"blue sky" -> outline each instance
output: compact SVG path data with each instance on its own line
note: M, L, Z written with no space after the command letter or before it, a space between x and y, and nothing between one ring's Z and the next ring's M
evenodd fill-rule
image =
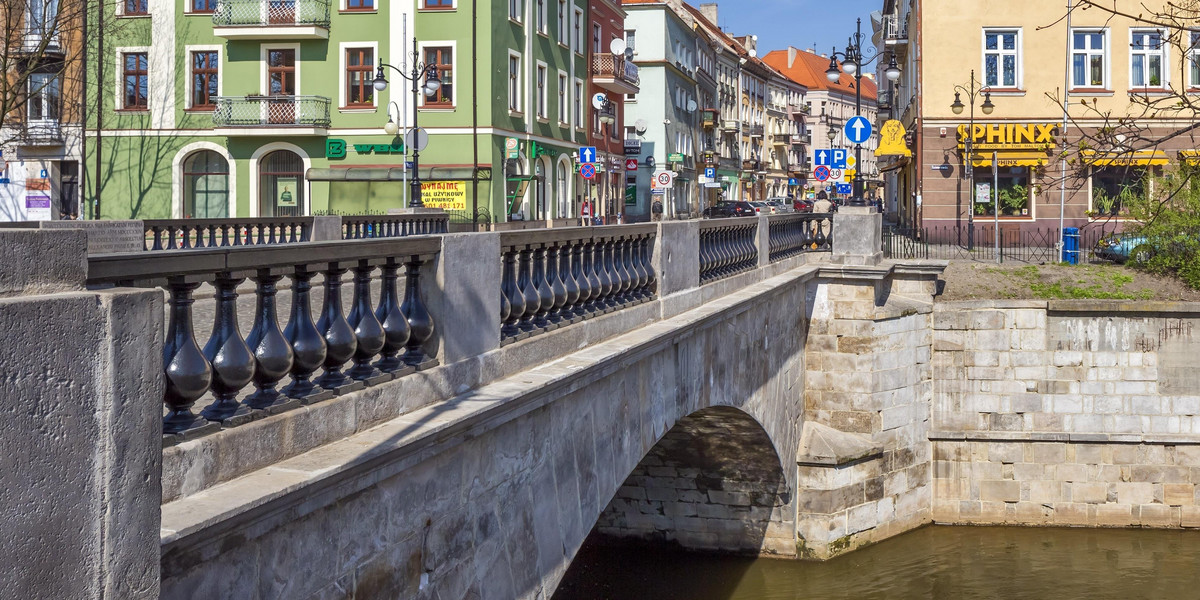
M732 35L757 34L760 57L770 50L783 49L790 45L803 49L814 48L819 52L828 53L834 44L842 51L854 30L856 17L862 17L866 45L870 44L869 38L871 31L868 13L882 8L883 0L759 0L752 2L745 0L686 0L694 6L710 1L719 3L719 26Z

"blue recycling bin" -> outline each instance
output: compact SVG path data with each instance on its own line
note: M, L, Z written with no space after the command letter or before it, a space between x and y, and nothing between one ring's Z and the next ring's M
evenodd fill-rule
M1080 237L1079 228L1070 227L1063 229L1063 241L1062 262L1073 265L1077 265L1079 261L1079 247Z

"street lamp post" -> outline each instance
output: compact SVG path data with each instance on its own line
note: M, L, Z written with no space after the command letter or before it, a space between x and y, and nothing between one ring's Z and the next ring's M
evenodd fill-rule
M962 101L960 95L966 93L970 107L968 129L964 140L964 171L970 187L969 195L967 244L969 250L973 250L974 242L974 227L973 218L976 196L973 175L973 147L974 113L976 101L981 93L983 101L980 106L981 112L985 115L990 115L994 109L994 105L990 99L990 92L984 87L976 88L976 83L983 83L977 81L974 74L974 69L970 71L970 81L967 87L960 85L954 85L955 98L951 106L952 111L957 115L961 115L966 107Z
M424 208L421 196L421 184L419 175L418 108L418 91L422 91L426 97L431 97L437 93L441 86L437 66L422 64L416 38L413 42L411 74L405 74L400 68L380 61L377 70L373 85L378 92L387 89L388 82L384 75L384 66L392 69L402 78L412 83L411 91L413 98L413 119L410 138L408 142L413 148L413 178L410 183L411 189L408 208ZM389 135L395 135L398 131L398 126L391 118L389 109L389 117L384 129Z
M869 45L865 52L871 56L865 56L862 42L866 39L861 30L861 17L856 22L856 33L849 38L845 52L838 52L835 47L830 56L830 65L826 72L827 79L832 83L839 81L842 70L855 78L855 116L861 116L861 84L863 68L886 55L879 54ZM853 195L846 205L853 206L866 206L866 202L863 198L863 185L861 177L855 177L853 183ZM896 81L901 74L896 62L895 55L887 52L888 65L885 69L885 75L889 81ZM855 169L862 169L861 144L855 144ZM843 58L840 70L837 61L839 57Z

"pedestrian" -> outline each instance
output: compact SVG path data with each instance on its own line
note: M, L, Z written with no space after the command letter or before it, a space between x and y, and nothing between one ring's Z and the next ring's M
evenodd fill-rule
M590 202L585 198L582 203L581 210L581 225L586 226L590 224L591 209Z

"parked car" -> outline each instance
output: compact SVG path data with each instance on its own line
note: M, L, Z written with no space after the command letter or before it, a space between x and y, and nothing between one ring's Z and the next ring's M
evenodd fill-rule
M766 204L772 208L772 214L778 214L792 212L792 207L787 198L781 197L767 198Z
M815 202L809 199L795 199L793 202L793 211L800 213L812 213Z
M705 208L702 213L703 218L722 218L752 216L757 214L755 208L750 202L744 201L719 201L715 205Z
M1168 240L1161 243L1149 240L1143 236L1134 234L1120 233L1105 236L1099 239L1093 249L1094 255L1098 258L1119 263L1131 262L1138 263L1145 263L1156 253L1160 250L1160 245L1168 250L1177 246L1176 250L1181 251L1183 247L1189 244L1191 240L1181 239L1173 241Z
M749 202L753 206L755 210L754 215L764 214L769 215L773 212L770 206L765 202L761 201Z

